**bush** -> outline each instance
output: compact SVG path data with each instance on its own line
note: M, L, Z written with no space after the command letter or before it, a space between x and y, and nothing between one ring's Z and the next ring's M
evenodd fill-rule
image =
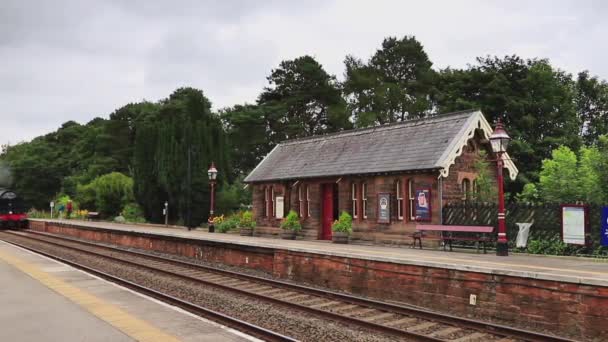
M335 232L342 232L350 234L352 233L352 217L347 212L343 211L340 216L338 220L334 221L332 225L332 231Z
M567 254L568 245L560 240L531 240L528 244L527 249L528 253L533 254L558 255L563 255Z
M282 229L287 230L291 230L296 232L301 230L301 224L299 220L298 215L294 210L290 210L287 216L282 220L281 225L280 225Z
M215 221L216 223L215 217L214 219L214 223L216 228L220 233L226 233L231 230L235 230L239 226L240 220L239 216L238 215L234 215L227 217L229 218L224 218L223 215L216 221L218 222L216 225Z
M238 224L239 228L251 228L251 229L255 228L256 224L256 223L253 219L253 215L251 211L244 211L241 216Z
M140 206L136 203L127 203L122 210L122 215L125 219L125 220L129 222L133 222L144 223L145 221L144 217L143 216L143 211Z
M134 202L133 191L133 180L129 177L121 173L115 172L96 177L91 183L77 187L77 198L81 199L87 206L91 206L93 201L96 210L104 217L110 217L117 216L126 205Z

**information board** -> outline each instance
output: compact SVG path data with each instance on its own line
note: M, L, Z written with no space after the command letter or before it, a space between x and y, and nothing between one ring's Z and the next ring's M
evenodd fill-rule
M378 196L378 209L377 207L378 217L377 222L380 223L390 223L390 194L388 193L379 193Z
M276 218L278 218L280 219L284 217L284 197L282 196L277 196L275 199L276 202L275 203L276 208L275 212L276 214Z
M601 245L604 246L608 246L608 206L602 208L601 223Z
M420 188L415 190L415 215L416 221L431 221L431 195L430 188Z
M569 244L585 245L586 241L586 209L584 206L568 205L562 205L562 234L563 242Z

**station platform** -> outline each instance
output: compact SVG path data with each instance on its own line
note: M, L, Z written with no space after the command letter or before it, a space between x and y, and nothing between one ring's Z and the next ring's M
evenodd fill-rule
M164 304L60 263L0 241L0 341L87 341L91 342L112 341L118 342L137 341L239 341L256 340L241 333L197 317L179 309Z
M603 340L597 336L608 336L608 326L604 323L608 314L608 261L601 259L511 254L507 257L471 252L464 252L353 244L335 244L328 241L288 240L206 232L200 229L189 231L182 227L172 227L69 220L31 220L29 229L87 240L172 254L228 266L250 269L276 278L406 305L411 305L449 314L485 320L491 322L558 334L578 340Z
M593 285L608 286L608 259L535 255L512 253L507 257L500 257L490 253L448 252L436 249L414 249L406 247L393 247L373 245L342 244L334 244L329 241L311 240L287 240L270 238L242 236L235 234L209 233L200 229L190 231L182 227L167 227L152 225L135 225L106 222L76 221L67 221L78 226L100 228L121 231L200 240L254 247L271 248L279 248L290 251L366 260L381 261L395 263L501 275ZM56 219L56 221L44 220L48 222L67 223Z

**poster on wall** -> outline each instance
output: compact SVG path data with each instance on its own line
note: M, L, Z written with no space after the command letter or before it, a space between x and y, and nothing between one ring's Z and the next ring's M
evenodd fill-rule
M278 196L275 198L276 202L276 209L275 214L276 212L276 218L279 219L283 218L284 214L284 197L282 196Z
M380 223L390 223L390 194L388 193L379 193L378 196L378 216L377 222Z
M568 244L585 245L586 243L586 215L587 211L585 206L579 205L562 205L562 236L563 242Z
M602 208L601 223L601 245L604 246L608 246L608 206Z
M416 221L431 221L431 195L430 188L420 188L415 190L415 215Z

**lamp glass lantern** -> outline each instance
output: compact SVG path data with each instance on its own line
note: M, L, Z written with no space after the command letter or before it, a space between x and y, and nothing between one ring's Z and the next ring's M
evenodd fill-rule
M214 181L216 180L218 171L217 170L213 162L211 166L208 170L208 174L209 180Z
M511 139L504 128L502 123L499 119L493 132L489 138L493 152L497 153L501 153L506 152L509 143Z

